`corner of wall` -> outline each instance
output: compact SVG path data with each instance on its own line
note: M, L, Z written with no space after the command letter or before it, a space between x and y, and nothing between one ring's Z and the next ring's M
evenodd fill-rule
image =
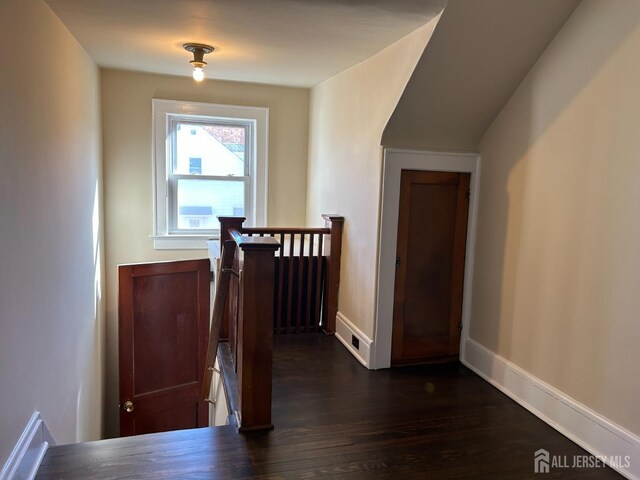
M307 224L313 224L322 212L335 212L345 216L345 230L343 240L342 277L340 284L340 312L348 312L350 322L368 337L373 336L374 322L381 173L381 141L382 133L438 21L439 15L420 28L368 59L313 87L311 91L307 180Z
M617 424L589 408L475 341L468 337L463 343L461 351L462 363L525 408L565 436L626 477L632 479L640 479L640 438Z

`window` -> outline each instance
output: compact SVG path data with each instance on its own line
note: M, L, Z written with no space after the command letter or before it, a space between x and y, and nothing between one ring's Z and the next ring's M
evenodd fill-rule
M266 224L267 130L268 109L264 108L231 106L160 100L153 99L155 193L154 191L154 248L206 248L206 240L219 236L218 216L245 216L249 225Z
M190 159L189 157L189 174L194 174L201 175L202 173L202 159L200 158L195 158L191 157Z

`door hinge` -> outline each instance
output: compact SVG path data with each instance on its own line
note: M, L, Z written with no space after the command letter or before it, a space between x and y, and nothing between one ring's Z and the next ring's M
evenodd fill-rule
M462 330L463 326L462 322L459 322L458 329L460 331Z
M466 196L469 201L471 193L470 187L468 190L467 188Z
M401 262L401 258L398 256L397 255L395 262L395 266L398 267L400 266Z

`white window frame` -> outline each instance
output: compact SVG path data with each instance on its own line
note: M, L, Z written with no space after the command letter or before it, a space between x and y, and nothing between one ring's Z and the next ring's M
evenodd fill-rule
M250 188L245 189L246 224L250 226L267 225L268 147L268 108L226 105L157 99L152 99L153 151L153 174L154 182L153 205L154 227L152 236L155 249L207 249L207 240L219 238L219 233L177 232L171 230L169 210L174 201L169 197L171 190L169 184L172 152L172 129L177 119L200 121L206 120L247 121L253 124L253 143L251 147L255 153L255 161L249 162Z

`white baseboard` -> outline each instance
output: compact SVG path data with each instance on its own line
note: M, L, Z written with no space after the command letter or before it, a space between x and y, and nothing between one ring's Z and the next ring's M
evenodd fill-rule
M46 426L39 411L35 411L29 421L16 445L0 473L0 480L30 480L34 478L36 474L49 445L55 445L55 441Z
M640 480L640 438L632 433L590 409L507 360L471 339L464 341L464 353L461 357L463 363L469 368L545 422L595 456L616 459L623 465L608 464L625 477L635 480ZM627 469L619 460L627 455L630 459L630 464Z
M367 336L346 317L339 311L336 316L336 331L335 336L365 367L370 368L370 361L371 349L373 341ZM359 343L357 350L352 343L352 337L356 337Z

